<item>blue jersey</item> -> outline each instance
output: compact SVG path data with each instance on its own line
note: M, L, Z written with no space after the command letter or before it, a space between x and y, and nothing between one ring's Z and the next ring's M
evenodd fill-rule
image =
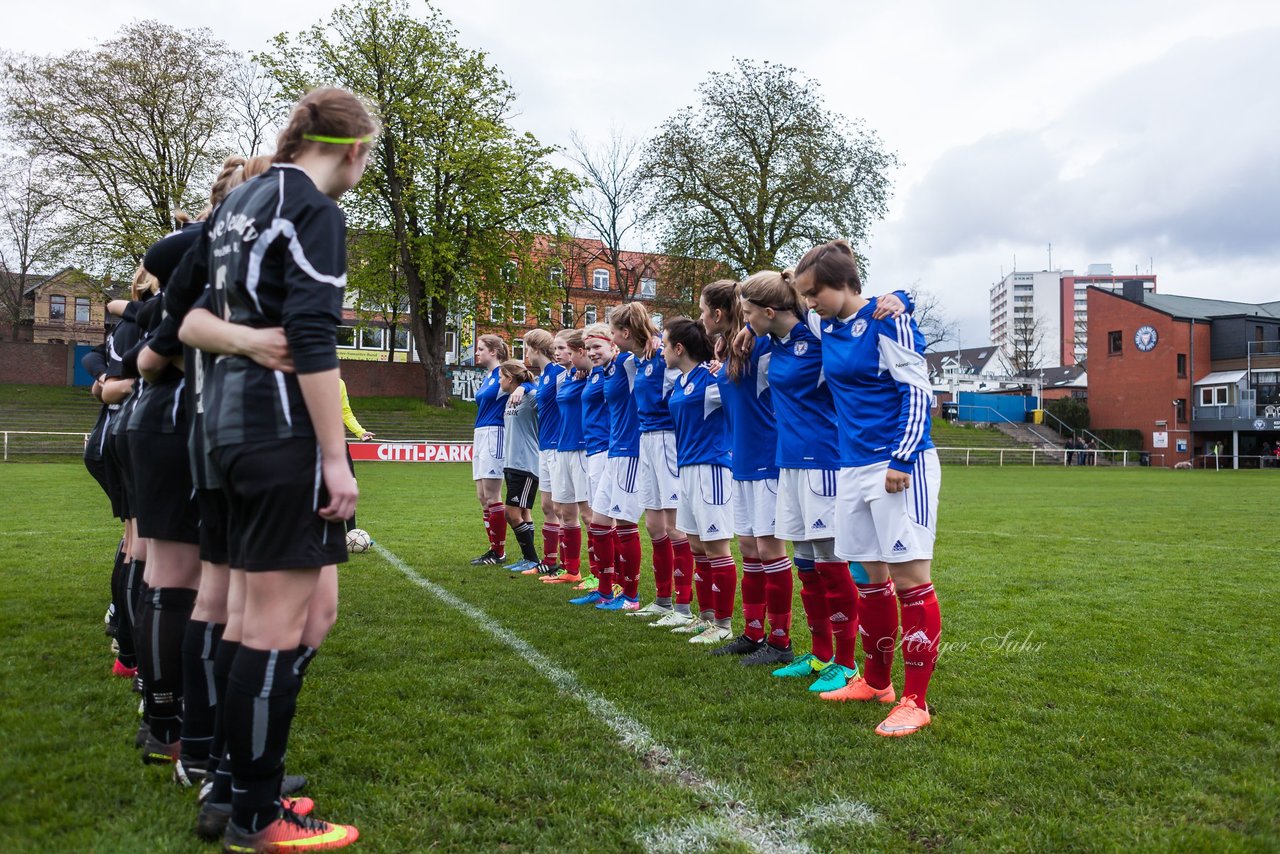
M607 369L604 384L610 415L610 428L609 457L638 457L640 429L634 394L637 362L631 353L620 353Z
M730 466L730 446L728 416L722 404L723 378L711 373L705 365L698 365L679 379L668 403L675 427L677 462L678 466L701 465Z
M477 406L477 411L475 427L503 426L506 403L508 393L501 390L499 382L500 369L495 367L482 382L476 393L475 399Z
M579 451L585 448L583 431L582 404L583 391L586 385L585 379L575 379L575 371L568 370L558 379L557 404L561 418L557 449L562 452Z
M770 370L772 341L769 336L756 337L752 352L744 362L741 372L736 381L729 378L727 365L721 368L720 374L724 379L722 394L732 428L732 466L734 480L746 481L778 478L777 453L777 433L770 381Z
M660 346L657 352L651 359L642 360L637 357L637 372L634 391L641 433L646 433L675 430L667 402L680 375L677 369L667 367Z
M588 377L583 397L582 411L583 429L585 437L585 451L590 455L608 451L610 439L610 415L605 395L606 368L601 366L593 368Z
M874 298L852 317L821 322L824 369L835 399L839 427L840 461L841 466L863 466L886 461L893 470L910 473L920 452L933 447L930 436L932 389L926 364L924 338L910 315L878 320L871 318L877 304Z
M824 377L821 339L803 322L798 320L787 336L772 338L769 377L776 417L777 441L776 465L780 468L805 469L838 469L837 429L831 391Z
M536 381L538 421L539 430L538 443L540 450L555 450L558 446L560 427L560 416L557 397L558 379L565 371L564 367L553 362L547 364Z

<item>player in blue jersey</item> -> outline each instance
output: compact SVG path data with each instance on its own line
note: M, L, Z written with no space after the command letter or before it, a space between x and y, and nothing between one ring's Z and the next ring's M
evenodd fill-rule
M490 547L486 552L470 561L472 565L502 564L505 559L506 524L504 506L500 498L504 465L504 450L503 419L508 396L500 387L499 366L508 356L507 344L498 335L481 335L475 346L475 361L486 373L475 396L477 407L473 443L472 473Z
M562 569L561 573L545 575L543 581L553 583L581 583L580 560L582 540L582 523L589 518L589 493L582 412L582 401L588 372L591 366L588 360L581 330L565 329L556 334L554 349L558 363L567 365L566 371L558 376L557 401L560 417L560 430L557 442L557 460L553 468L553 498L561 529L559 564Z
M512 564L506 568L528 574L551 575L559 570L558 552L560 537L560 527L552 496L560 422L560 416L556 395L559 377L564 373L565 367L555 361L554 336L545 330L534 329L524 335L525 364L535 375L533 382L538 392L537 400L539 462L537 471L543 517L543 558L530 568ZM518 387L512 394L511 404L518 404L523 393Z
M752 275L741 283L741 303L745 320L754 332L771 336L770 382L777 419L779 486L775 535L795 544L795 562L802 585L801 597L813 639L813 652L773 672L782 677L819 675L809 689L818 692L840 689L857 674L855 653L857 634L857 593L848 563L836 557L834 544L838 450L832 395L823 373L821 343L805 319L789 273L766 271Z
M587 356L591 366L582 398L582 427L584 435L589 495L594 496L605 474L607 467L611 420L605 393L606 370L618 353L609 340L609 331L606 325L597 323L587 326L583 333ZM592 524L588 515L588 555L590 576L585 578L574 588L588 592L571 600L571 604L586 605L598 604L602 596L592 594L599 589L600 571L600 552L605 551L610 555L617 553L613 529L602 530ZM602 545L598 540L606 535L610 540Z
M906 672L902 699L875 732L890 737L910 735L931 723L926 694L937 659L942 616L930 577L941 474L930 436L932 390L926 367L924 339L912 318L877 319L878 299L863 297L855 255L847 242L837 240L811 249L797 267L796 288L820 319L825 374L833 390L839 427L840 459L837 551L842 558L861 562L870 578L860 587L864 603L866 674L842 689L823 696L829 699L894 702L895 696L890 677L898 628L896 595L901 604L902 655Z
M708 576L713 585L710 611L704 611L697 623L705 623L707 627L690 639L690 643L713 644L732 638L733 591L736 587L737 566L731 553L734 481L730 467L731 437L722 391L726 379L712 372L707 363L714 357L713 345L701 325L686 318L677 318L666 325L663 356L667 365L681 372L668 403L675 427L680 481L678 528L688 535L699 575ZM705 610L708 603L698 603Z
M630 614L637 616L664 618L673 614L673 584L677 559L682 579L688 579L693 570L692 554L686 537L676 526L676 509L679 503L679 480L673 421L667 403L679 374L677 370L666 365L661 352L660 336L644 303L632 302L615 311L610 323L613 342L620 351L632 353L637 361L634 395L640 426L639 479L641 505L645 512L645 528L651 542L656 594L654 603Z
M794 661L790 635L793 578L785 544L774 536L778 485L777 432L769 380L771 337L763 335L753 337L748 351L731 346L744 326L737 282L722 279L703 288L700 299L701 319L706 331L715 338L724 403L732 430L734 528L743 560L742 603L745 625L743 636L714 652L743 655L743 665L783 665ZM766 613L770 628L767 641L765 634Z

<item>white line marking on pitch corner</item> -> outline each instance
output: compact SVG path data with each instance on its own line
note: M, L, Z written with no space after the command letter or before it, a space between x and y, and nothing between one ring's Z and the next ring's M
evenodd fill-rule
M564 694L583 702L592 714L617 734L621 744L637 756L646 769L697 793L714 804L712 815L689 821L682 828L646 833L639 840L647 850L658 852L710 851L721 841L735 840L765 854L812 851L811 847L800 837L803 830L825 824L867 824L876 821L875 813L864 803L846 801L808 810L792 819L770 818L756 812L727 786L679 759L671 749L657 741L643 724L631 717L611 701L582 685L571 671L566 670L480 609L420 575L400 558L376 542L372 549L411 581L448 606L468 617L489 635L509 647Z

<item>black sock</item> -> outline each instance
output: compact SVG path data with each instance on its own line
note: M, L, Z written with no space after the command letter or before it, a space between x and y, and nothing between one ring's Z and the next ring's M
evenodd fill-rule
M297 647L294 668L294 672L299 681L299 691L306 674L306 672L318 652L318 648L304 644L301 644Z
M242 645L233 664L225 700L227 709L226 738L233 779L231 818L239 828L249 833L259 832L278 817L280 788L290 727L296 708L299 680L295 673L296 649L257 650Z
M522 553L523 558L528 561L538 562L539 558L534 542L535 534L534 525L530 522L519 523L514 528L514 532Z
M231 779L230 764L226 756L226 744L225 737L227 684L234 660L241 646L240 642L222 639L217 646L213 666L214 689L218 698L215 710L213 737L210 748L210 776L213 782L211 792L207 800L214 803L227 804L231 802Z
M177 742L181 735L183 704L183 640L196 597L196 591L191 588L149 588L147 598L150 603L149 647L148 656L150 667L146 688L146 699L150 729L156 739L166 744Z
M131 668L137 665L133 632L133 615L129 602L129 579L132 568L132 561L121 552L112 576L112 597L117 621L116 640L119 651L117 657L122 666Z
M137 672L136 681L143 696L143 723L149 725L150 721L149 686L152 678L153 660L150 652L153 638L153 604L149 595L149 588L143 583L139 582L137 589L138 600L133 610L134 640L137 663ZM141 562L135 561L135 565Z
M122 608L118 596L118 591L125 572L124 567L125 560L124 553L124 539L122 538L115 553L110 581L109 632L113 637L118 635L122 612Z
M181 739L181 757L184 763L207 764L213 735L215 712L218 698L213 679L214 660L224 625L191 619L187 624L182 646L183 664L183 709Z

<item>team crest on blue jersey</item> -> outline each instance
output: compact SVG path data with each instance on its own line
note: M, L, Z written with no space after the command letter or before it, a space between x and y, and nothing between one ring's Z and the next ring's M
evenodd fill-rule
M647 365L644 372L646 376L652 376L653 370L653 365Z
M863 317L855 320L851 327L850 332L853 337L860 337L866 330L868 326L867 322Z
M591 377L591 381L593 384L598 382L600 377L600 374L596 374Z
M801 356L808 352L808 341L799 341L795 346L794 351L795 355Z

